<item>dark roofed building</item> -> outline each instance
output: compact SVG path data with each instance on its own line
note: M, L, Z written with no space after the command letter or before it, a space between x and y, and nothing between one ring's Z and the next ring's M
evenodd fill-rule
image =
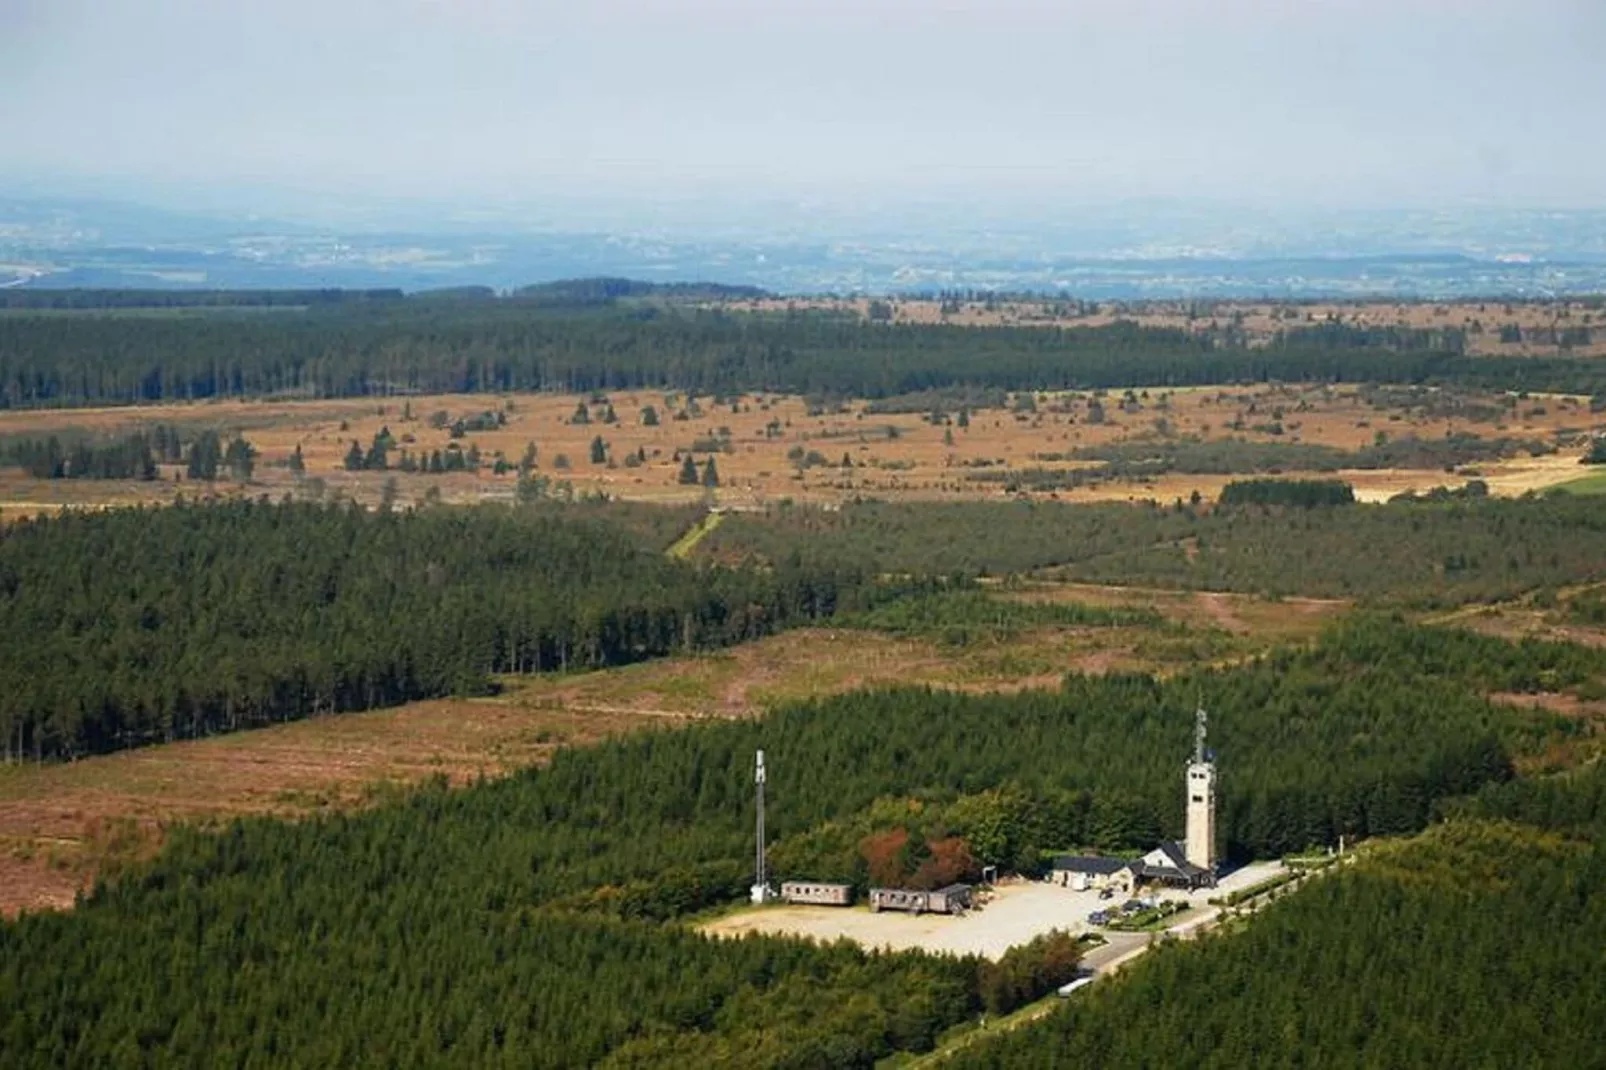
M1053 859L1051 878L1053 882L1078 891L1093 889L1114 888L1129 891L1133 883L1132 863L1125 859L1101 856L1060 855Z
M1215 881L1214 871L1190 863L1186 858L1185 847L1182 843L1166 841L1131 865L1136 880L1182 887L1195 888L1213 885Z

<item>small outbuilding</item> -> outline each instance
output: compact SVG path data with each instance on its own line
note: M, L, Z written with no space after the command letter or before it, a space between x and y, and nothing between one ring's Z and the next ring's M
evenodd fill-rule
M781 886L781 899L786 903L834 906L846 906L852 904L853 890L851 884L830 882L802 881L784 881Z
M954 884L933 890L874 888L870 890L870 907L872 911L899 910L917 914L926 913L957 914L971 908L973 901L972 887L967 884Z

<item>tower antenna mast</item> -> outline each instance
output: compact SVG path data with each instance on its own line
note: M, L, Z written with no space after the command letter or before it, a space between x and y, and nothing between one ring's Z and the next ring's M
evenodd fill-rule
M1184 842L1184 855L1190 864L1205 872L1207 881L1213 883L1217 860L1216 849L1216 771L1213 758L1207 746L1208 715L1201 702L1195 714L1195 744L1193 758L1187 768L1186 838Z
M765 794L766 772L763 749L759 749L756 755L755 779L756 797L756 871L755 882L750 890L753 903L765 903L770 897L770 891L768 886L765 832Z

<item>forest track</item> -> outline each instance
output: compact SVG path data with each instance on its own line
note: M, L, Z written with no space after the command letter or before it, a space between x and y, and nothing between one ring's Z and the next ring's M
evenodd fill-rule
M711 510L670 546L666 552L667 557L677 560L687 560L702 540L719 526L725 516L723 512Z

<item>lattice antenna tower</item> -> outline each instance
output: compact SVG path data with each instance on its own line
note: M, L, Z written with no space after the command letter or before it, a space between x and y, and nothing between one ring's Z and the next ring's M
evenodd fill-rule
M1195 744L1194 763L1203 764L1209 760L1206 741L1208 714L1201 704L1196 711Z
M765 827L765 786L767 777L763 750L759 749L756 754L755 778L756 802L756 871L755 882L751 889L752 899L755 903L765 902L769 897L767 870Z

